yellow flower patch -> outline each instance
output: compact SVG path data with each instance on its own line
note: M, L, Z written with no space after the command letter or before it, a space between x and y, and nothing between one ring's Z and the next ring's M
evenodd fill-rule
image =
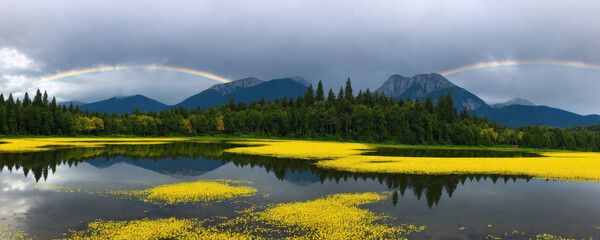
M384 223L389 217L377 214L368 210L359 208L358 206L384 200L390 196L389 193L372 193L338 194L311 201L271 205L261 212L260 207L253 207L240 212L241 216L228 220L224 217L216 217L212 220L184 219L169 218L152 220L146 219L126 221L111 221L97 220L88 224L87 230L81 231L71 231L64 240L134 239L269 239L274 237L289 239L403 239L409 233L423 231L425 227L418 227L411 225L392 226Z
M206 228L201 226L203 222L196 219L184 219L169 218L152 220L147 219L127 221L110 221L98 220L88 224L88 229L83 231L71 231L69 236L62 240L103 240L107 239L116 240L133 240L184 239L188 240L205 239L237 239L241 240L248 239L258 239L247 235L225 231L217 231L211 228Z
M240 147L226 150L226 152L244 154L268 156L283 158L289 158L312 159L320 160L325 159L333 159L353 155L357 155L362 153L368 149L374 149L371 147L363 144L353 143L329 142L294 140L282 140L280 141L247 141L233 142L236 143L250 145L256 145L258 146L244 147Z
M0 152L24 152L47 151L52 150L56 147L101 147L105 145L118 145L163 144L175 141L180 141L185 140L180 138L21 138L19 139L1 139L2 144L0 144Z
M238 185L244 183L251 183L249 182L223 179L221 180L201 180L194 182L187 182L163 185L158 186L143 190L129 190L125 191L109 192L112 195L121 195L139 198L140 200L157 204L175 204L180 203L209 202L219 202L232 199L239 197L249 197L255 195L257 189L252 187Z
M405 225L394 227L382 222L390 218L365 209L358 208L358 206L383 200L389 197L391 193L359 193L357 194L338 194L311 201L279 204L262 212L257 213L257 219L261 220L271 225L284 228L298 239L405 239L401 236L414 232L421 232L426 227L418 227L411 225Z
M600 181L600 153L592 152L544 152L542 157L498 158L467 158L419 157L400 157L359 155L373 148L364 144L308 141L253 141L252 144L262 144L259 146L243 147L224 150L228 152L242 154L270 156L282 158L294 158L312 160L320 160L315 165L324 168L361 173L392 173L415 174L492 174L515 175L525 175L543 179L574 181Z

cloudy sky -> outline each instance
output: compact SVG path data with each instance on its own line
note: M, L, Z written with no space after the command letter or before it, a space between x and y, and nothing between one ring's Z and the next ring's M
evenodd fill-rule
M251 76L265 80L299 75L314 83L322 79L327 88L339 88L349 76L356 89L377 88L392 74L410 76L420 73L441 72L479 62L513 60L542 60L575 61L600 65L600 1L469 1L244 1L22 1L0 0L0 93L14 92L19 97L26 91L33 92L36 88L44 89L61 100L97 101L117 95L143 94L168 104L176 103L215 84L210 80L173 73L150 71L125 71L86 75L40 84L33 83L44 77L66 71L104 66L149 65L184 67L208 72L233 80ZM582 114L600 113L600 71L556 67L532 66L495 68L468 72L450 76L449 80L492 103L520 97L538 104L562 108Z

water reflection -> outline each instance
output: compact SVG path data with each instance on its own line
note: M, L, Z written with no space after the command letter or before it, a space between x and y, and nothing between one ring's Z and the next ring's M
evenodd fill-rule
M90 222L96 219L117 220L170 217L207 219L216 216L235 216L235 211L255 205L313 200L329 194L393 190L394 194L386 201L364 207L394 217L395 224L409 223L427 225L428 229L418 239L484 239L487 234L496 235L517 230L535 234L546 232L580 239L598 234L593 226L600 226L600 185L596 183L532 180L526 176L476 175L445 175L361 174L316 168L309 160L281 159L223 153L224 149L236 146L225 142L200 143L196 142L178 142L164 145L115 145L102 148L63 148L50 152L12 154L0 153L0 225L13 225L41 239L59 238L69 229L82 229ZM38 182L93 191L144 189L161 184L219 178L252 181L259 191L270 196L252 199L245 205L222 203L208 206L182 205L161 207L134 200L126 200L85 193L64 193L32 184ZM468 230L457 230L464 225Z
M82 162L87 162L93 166L100 168L104 168L121 163L126 163L162 174L186 176L199 176L228 163L232 163L238 167L257 167L263 169L268 173L272 173L280 180L288 181L298 185L303 186L318 182L332 181L337 183L350 180L359 181L373 180L387 186L388 189L397 191L402 197L409 189L419 200L425 196L429 209L438 204L444 194L451 197L459 185L468 180L475 181L491 179L493 183L500 181L505 183L522 179L529 181L532 177L524 176L490 175L420 175L400 174L356 173L318 168L311 161L298 159L281 159L261 156L232 154L222 151L228 148L242 146L221 141L217 142L195 142L191 141L154 145L110 145L99 148L60 148L53 151L21 153L0 153L0 171L22 170L25 176L32 173L37 182L42 178L46 181L49 173L56 173L58 165L76 166ZM382 149L384 153L389 150Z

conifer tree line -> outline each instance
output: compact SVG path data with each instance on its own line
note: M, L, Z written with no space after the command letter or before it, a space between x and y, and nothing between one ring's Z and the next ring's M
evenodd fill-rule
M534 126L525 126L512 129L463 110L458 113L450 94L444 94L435 102L428 97L423 101L407 99L395 99L367 89L354 95L350 79L336 94L331 88L326 94L321 81L315 90L311 84L304 94L294 98L253 101L249 103L230 101L226 104L208 109L185 109L181 107L155 112L143 113L139 110L125 114L89 112L72 105L58 105L54 97L50 101L46 92L42 93L38 90L32 101L26 92L22 100L13 98L12 93L6 98L0 94L0 135L56 135L60 136L93 135L181 136L219 135L224 136L275 137L346 141L375 142L410 144L470 145L475 146L514 145L525 147L596 151L600 151L600 133L583 127L561 128Z

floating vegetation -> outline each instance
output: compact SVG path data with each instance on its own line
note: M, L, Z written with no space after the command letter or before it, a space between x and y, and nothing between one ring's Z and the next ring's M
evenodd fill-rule
M572 181L600 181L600 153L586 152L549 152L539 153L544 157L519 157L515 158L503 157L494 158L464 157L447 158L443 157L413 157L375 156L361 155L366 152L372 151L372 147L363 144L330 142L284 140L280 141L252 141L253 144L263 143L258 146L243 147L228 149L224 152L240 154L270 156L281 158L292 158L312 160L319 160L315 163L318 167L350 172L361 173L437 174L441 175L456 174L483 174L506 175L519 175L530 176L541 179L546 179Z
M271 225L284 228L289 233L298 239L403 239L402 236L414 232L419 232L425 230L424 226L419 227L412 225L403 225L395 227L384 223L389 217L377 214L369 210L358 208L358 206L383 200L391 196L391 193L360 193L356 194L339 194L328 196L311 201L278 204L262 212L256 214L257 219L261 220Z
M88 228L83 231L77 231L71 230L64 240L77 239L85 240L108 239L267 239L274 238L297 239L404 239L407 234L423 231L425 227L404 224L400 226L393 226L384 222L391 217L377 214L369 210L359 208L357 206L384 200L389 197L392 193L357 193L355 194L337 194L317 199L312 201L276 204L265 208L253 207L240 212L241 216L231 219L224 217L216 217L212 220L184 219L171 218L150 220L146 219L126 221L113 221L97 220L88 224Z
M101 147L107 145L129 145L152 144L163 144L172 142L186 140L181 138L21 138L17 139L2 139L2 144L0 144L0 152L29 152L48 151L62 147Z
M327 142L314 141L292 140L266 141L247 141L233 142L238 144L253 145L257 146L239 147L225 150L225 152L244 154L268 156L284 158L314 159L312 160L335 159L355 155L359 155L369 150L373 150L374 148L363 144L355 143Z
M200 221L197 219L186 219L167 218L151 220L147 219L125 221L111 221L97 220L88 224L88 229L83 231L78 231L70 230L70 234L64 234L67 236L62 240L99 240L110 239L114 240L159 239L185 239L189 240L202 239L258 239L247 235L225 231L217 231L213 228L202 227L202 224L206 221Z
M170 204L187 203L204 202L209 203L220 202L240 197L249 197L256 194L257 189L252 187L239 185L242 184L250 184L252 182L224 179L218 180L201 180L193 182L187 182L162 185L143 190L136 190L114 191L108 192L109 195L120 195L128 197L134 197L146 202L157 204Z
M5 240L32 240L36 238L32 237L31 237L26 233L24 231L16 230L16 228L12 226L0 226L0 239Z

